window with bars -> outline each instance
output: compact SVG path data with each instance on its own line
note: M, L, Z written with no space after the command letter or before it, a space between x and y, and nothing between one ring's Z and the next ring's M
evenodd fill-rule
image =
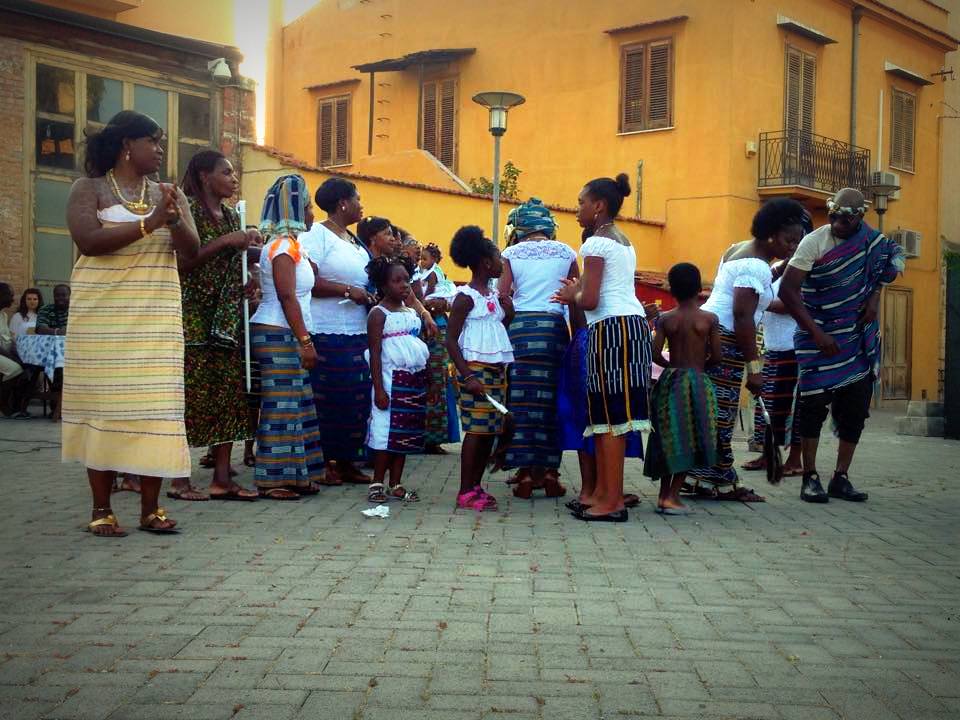
M432 154L444 165L452 171L456 171L458 154L457 149L458 79L451 78L435 81L425 82L423 86L423 96L421 136L421 147Z
M812 135L815 130L816 61L814 56L793 47L788 47L786 52L784 124L789 136Z
M892 113L891 128L890 167L910 172L915 171L915 158L914 154L915 140L916 106L916 95L894 88L891 95L891 105Z
M350 114L351 104L349 96L338 97L319 100L319 106L317 132L317 164L324 167L349 164L351 160L350 135Z
M673 39L662 39L624 47L621 54L620 133L671 127L673 123Z

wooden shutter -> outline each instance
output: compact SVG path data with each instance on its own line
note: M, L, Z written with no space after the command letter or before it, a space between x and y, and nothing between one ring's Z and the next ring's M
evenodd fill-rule
M457 83L455 79L442 81L440 88L439 109L440 107L439 148L438 159L451 170L455 170L456 160L456 97Z
M645 54L646 50L644 45L628 47L623 49L621 67L621 132L630 132L644 129Z
M423 85L422 133L423 143L423 149L435 156L438 154L437 147L437 104L436 100L437 92L437 83L433 82L428 82Z
M890 163L892 167L912 172L915 168L914 157L914 144L916 105L916 97L909 93L894 89L892 93L891 104L892 110Z
M672 125L672 43L668 40L649 44L649 48L648 113L648 120L646 127L650 129L668 127Z
M317 164L323 167L346 164L350 163L350 97L341 97L340 98L326 99L320 101L318 117L317 142Z
M318 122L318 164L321 166L328 166L333 164L333 150L332 146L334 121L334 109L333 104L329 102L321 101Z
M334 160L335 164L346 164L350 162L349 134L349 98L341 98L335 101L335 140L336 150Z
M784 129L788 131L802 131L810 135L814 132L815 122L816 58L789 46L786 55Z

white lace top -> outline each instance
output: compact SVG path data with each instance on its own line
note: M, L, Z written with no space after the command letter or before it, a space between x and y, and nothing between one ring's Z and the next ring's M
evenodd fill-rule
M308 252L311 260L317 267L319 278L363 289L369 281L366 271L370 256L366 249L353 243L345 241L319 222L313 224L310 230L299 235L300 242ZM353 302L342 303L343 297L312 298L311 305L314 333L323 334L358 335L366 333L367 307Z
M550 298L561 286L561 281L568 277L572 264L576 263L577 256L574 250L559 241L551 240L539 240L537 241L522 241L506 249L502 254L503 259L509 262L513 277L513 296L515 311L520 312L548 312L556 314L563 314L564 305L550 302Z
M458 343L465 360L488 363L512 363L514 359L512 345L506 328L503 323L505 313L495 292L491 290L486 296L467 285L458 288L457 295L464 294L473 301L473 307L467 315Z
M610 317L637 315L645 317L645 310L635 294L634 277L636 269L636 254L632 245L624 245L612 239L599 236L591 236L583 245L580 252L582 257L600 257L604 259L604 264L598 304L594 310L584 310L589 326Z
M794 350L794 336L798 326L796 322L790 314L780 314L767 311L763 315L762 321L763 325L764 345L765 349L773 351L783 351ZM772 285L773 298L777 298L782 278L778 278Z
M709 297L701 308L717 315L722 328L730 332L734 331L733 308L733 297L735 288L749 288L758 295L758 304L754 316L754 322L759 323L767 307L773 299L772 274L770 267L766 262L758 258L742 258L733 260L722 261L718 269L713 288Z
M290 327L278 297L273 277L272 262L277 256L288 255L293 259L295 266L296 297L300 308L304 324L308 332L314 332L311 319L310 300L315 277L306 252L295 239L286 237L273 239L262 248L260 258L260 279L262 298L256 311L250 319L251 324L261 324L286 328Z
M385 317L381 348L381 361L384 374L392 373L393 369L402 369L416 372L425 368L429 357L429 347L418 337L421 326L420 318L413 309L408 308L398 311L391 311L381 305L376 305L370 312L382 312ZM369 364L370 354L368 349L364 354Z

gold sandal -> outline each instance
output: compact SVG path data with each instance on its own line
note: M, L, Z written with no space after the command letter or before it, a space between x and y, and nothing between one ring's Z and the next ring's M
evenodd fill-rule
M139 530L156 534L178 534L179 530L175 528L157 528L150 525L155 519L163 522L169 520L163 507L157 507L155 511L146 516L141 518L141 523L138 528Z
M124 537L128 534L124 531L116 531L119 526L116 516L112 512L105 516L92 521L87 526L87 532L99 537ZM115 532L108 534L96 533L93 529L104 526L109 526L113 528Z

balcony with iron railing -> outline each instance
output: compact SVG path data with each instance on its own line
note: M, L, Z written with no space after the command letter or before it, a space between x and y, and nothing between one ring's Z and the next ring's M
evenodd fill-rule
M761 133L759 137L758 158L759 165L758 180L758 191L761 196L789 195L799 198L820 199L844 187L853 187L865 192L870 180L870 150L801 130L792 129Z

